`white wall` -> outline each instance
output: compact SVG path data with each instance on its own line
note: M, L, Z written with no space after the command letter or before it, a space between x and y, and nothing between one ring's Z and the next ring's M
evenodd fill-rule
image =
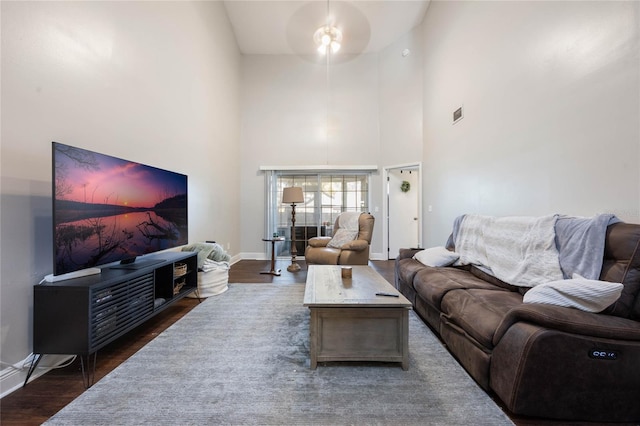
M381 151L381 168L393 167L410 164L414 166L422 162L423 150L423 60L422 27L418 26L408 33L381 51L379 55L379 71L380 75L379 88L380 104L379 108ZM397 244L407 239L402 237L396 239L390 234L388 217L390 209L387 200L387 186L383 181L380 186L372 189L381 192L383 203L376 226L381 231L380 238L383 260L397 256ZM413 189L418 190L418 186L414 184Z
M295 56L277 55L251 55L243 57L241 147L242 251L249 253L261 253L265 250L263 241L265 225L264 176L259 166L316 166L379 165L380 146L378 122L378 82L377 55L363 55L340 64L331 65L328 86L326 65L314 63ZM371 203L380 206L381 201L378 193ZM379 183L379 174L373 180Z
M433 206L433 213L426 213L424 232L425 246L442 245L446 240L455 216L466 213L497 215L538 215L556 213L587 216L611 211L627 222L640 223L640 61L639 2L431 2L424 21L424 207ZM464 119L452 126L452 111L464 104Z
M239 183L228 176L236 176L239 165L239 97L240 55L223 6L220 2L2 2L1 190L0 247L1 344L0 357L3 363L16 363L31 353L32 286L52 271L51 202L51 141L57 141L187 174L189 178L189 225L191 242L214 238L237 253L239 249ZM13 383L3 380L2 393ZM16 375L13 382L25 379Z
M362 55L330 65L328 76L326 63L320 64L297 56L250 55L243 57L241 170L242 192L242 251L248 254L261 253L266 249L261 241L265 227L264 192L264 175L259 170L260 166L319 166L377 165L380 169L371 178L371 212L377 219L371 248L372 257L383 257L383 201L382 168L387 165L420 162L422 157L422 82L421 29L417 28L378 53ZM413 52L404 58L401 53L407 47Z
M380 102L379 109L381 152L381 166L400 165L410 163L414 164L422 160L423 142L423 54L422 27L417 27L381 51L379 55L379 94ZM408 49L408 54L403 56L404 49Z

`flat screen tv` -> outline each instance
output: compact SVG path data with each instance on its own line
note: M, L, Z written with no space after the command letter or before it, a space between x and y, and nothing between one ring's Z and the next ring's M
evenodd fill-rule
M143 255L187 244L188 240L188 226L187 175L181 174L59 143L52 142L53 178L53 218L54 276L70 273L111 263L116 267L135 269L156 262L150 258L136 258Z

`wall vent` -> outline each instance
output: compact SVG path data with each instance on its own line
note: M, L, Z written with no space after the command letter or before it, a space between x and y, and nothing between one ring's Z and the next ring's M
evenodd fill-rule
M454 124L459 121L463 118L463 107L461 106L453 112L453 124Z

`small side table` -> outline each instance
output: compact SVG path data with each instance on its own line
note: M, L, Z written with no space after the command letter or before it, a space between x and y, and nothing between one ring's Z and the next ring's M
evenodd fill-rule
M261 272L261 274L268 274L276 276L281 276L281 269L275 270L275 243L278 242L285 241L285 237L275 237L273 238L263 238L262 241L271 242L271 259L270 270Z

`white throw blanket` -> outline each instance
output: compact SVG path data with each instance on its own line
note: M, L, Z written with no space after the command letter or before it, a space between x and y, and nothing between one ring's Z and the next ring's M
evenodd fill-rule
M230 266L229 262L225 261L220 262L209 259L205 259L204 263L201 269L202 269L203 272L209 272L215 270L229 270Z
M456 265L474 264L502 281L518 286L531 287L540 284L563 279L563 275L560 267L558 251L555 244L555 224L558 216L530 217L504 217L500 218L475 215L464 215L454 236L455 250L461 256Z
M362 212L344 212L340 214L338 221L339 228L344 229L348 231L356 231L356 234L359 230L359 218Z
M341 248L346 244L354 240L359 235L359 218L361 214L360 212L342 212L338 218L338 225L339 229L336 230L332 238L327 245L327 247L334 248Z

